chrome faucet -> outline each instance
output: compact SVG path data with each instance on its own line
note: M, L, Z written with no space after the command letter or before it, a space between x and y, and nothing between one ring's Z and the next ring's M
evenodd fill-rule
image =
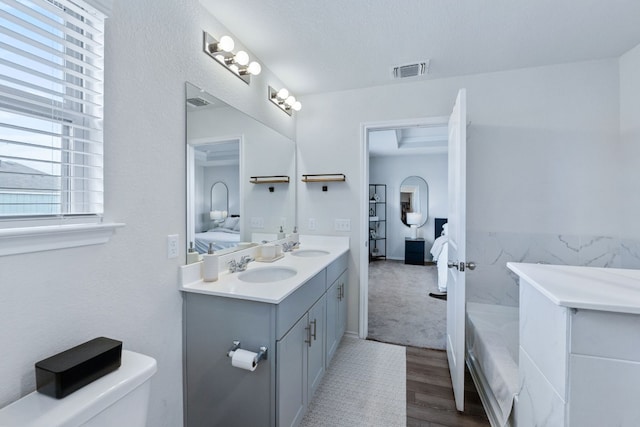
M294 249L299 246L300 243L298 242L289 241L291 242L286 242L282 243L283 251L284 252L290 252Z
M238 261L234 260L229 261L228 266L229 264L229 271L232 273L245 271L249 262L254 261L255 259L247 255L240 257L242 258Z

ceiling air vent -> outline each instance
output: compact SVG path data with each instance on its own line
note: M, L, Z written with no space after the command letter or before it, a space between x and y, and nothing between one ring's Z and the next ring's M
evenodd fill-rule
M194 107L203 107L210 104L210 102L202 98L198 97L193 97L195 98L189 98L187 99L187 103Z
M428 73L429 69L429 60L425 61L427 62L423 62L412 64L410 64L394 67L393 72L393 77L397 79L404 78L420 76Z

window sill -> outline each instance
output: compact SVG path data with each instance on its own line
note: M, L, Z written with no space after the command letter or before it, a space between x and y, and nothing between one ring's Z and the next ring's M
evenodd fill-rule
M14 228L0 229L0 256L20 254L100 244L106 243L114 233L116 228L125 227L123 223L101 223L97 224L78 224Z

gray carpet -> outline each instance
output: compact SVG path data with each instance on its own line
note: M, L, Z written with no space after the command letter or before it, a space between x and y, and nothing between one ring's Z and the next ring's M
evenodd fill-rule
M301 427L370 427L374 426L387 427L398 427L406 425L406 351L404 347L363 340L345 334L315 395L310 402L307 412L301 423Z
M369 306L368 323L368 339L401 345L445 350L446 322L446 301L428 297L428 292L437 292L437 271L435 265L428 266L406 265L401 261L373 261L369 265L369 281L368 302Z

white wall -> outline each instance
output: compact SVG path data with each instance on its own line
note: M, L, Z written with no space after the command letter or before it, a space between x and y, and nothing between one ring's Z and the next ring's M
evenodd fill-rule
M405 238L411 235L410 229L400 221L400 183L409 176L420 176L427 182L429 194L428 217L427 223L418 230L418 236L425 239L425 259L429 260L432 258L429 252L434 240L434 218L447 218L448 185L447 178L447 154L431 154L418 156L401 156L371 157L369 165L369 183L387 184L387 222L387 258L403 260L405 249Z
M181 248L185 248L185 81L190 81L214 95L268 123L290 137L294 135L295 121L269 104L265 96L267 84L277 87L283 85L265 68L249 87L202 52L202 30L207 29L214 35L224 34L222 27L194 0L117 0L106 30L105 147L105 220L126 223L108 244L0 258L0 340L3 344L0 368L0 407L35 389L33 362L100 335L122 340L125 348L153 356L158 362L158 374L153 378L148 426L173 427L182 425L182 297L177 289L178 266L185 263L184 249L178 259L167 259L167 234L180 234Z
M620 58L620 119L621 141L621 156L622 176L621 182L623 198L623 203L621 211L623 215L622 228L623 236L636 239L640 238L640 224L637 219L640 211L640 197L638 197L638 183L640 183L640 44Z
M309 217L319 218L317 234L337 234L332 229L333 218L352 218L348 330L358 331L359 283L358 260L366 239L357 234L360 226L361 150L361 123L449 115L459 88L467 87L469 129L468 138L468 229L484 231L583 233L607 235L619 232L615 218L618 198L615 148L619 130L618 61L612 59L409 83L306 96L301 100L306 108L298 115L299 173L345 173L348 181L341 185L333 185L326 194L304 185L299 189L298 208L303 233ZM403 100L389 104L388 99Z

